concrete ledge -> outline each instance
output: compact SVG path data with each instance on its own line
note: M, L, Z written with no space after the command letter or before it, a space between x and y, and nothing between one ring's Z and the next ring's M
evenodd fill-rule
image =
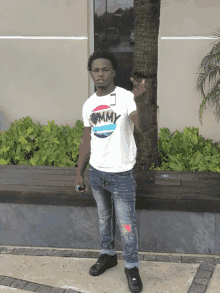
M136 197L136 209L149 210L168 210L179 211L202 212L211 212L220 213L220 173L183 171L152 171L154 170L141 171L137 170L135 174L137 184ZM33 204L48 205L58 205L86 207L96 207L96 203L92 194L91 189L83 194L76 193L74 184L77 168L42 166L44 167L8 165L0 165L0 203L7 203ZM84 174L85 185L89 187L89 170L87 169Z
M100 249L100 242L99 219L96 204L91 191L82 195L76 192L74 184L77 168L17 166L0 166L0 245L19 245L49 247L63 247L77 249ZM220 246L219 183L219 173L200 172L152 171L135 172L137 184L136 215L136 224L138 236L138 251L143 252L192 253L212 255L220 255ZM114 213L112 219L116 226L115 245L115 250L123 250L120 232ZM87 187L89 183L89 170L85 171L85 180Z

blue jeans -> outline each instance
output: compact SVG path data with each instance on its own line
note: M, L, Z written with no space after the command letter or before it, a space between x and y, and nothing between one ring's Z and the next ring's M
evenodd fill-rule
M139 267L138 248L138 239L136 225L135 207L136 197L136 189L137 185L133 173L133 169L125 172L115 173L100 171L94 168L89 163L89 179L92 192L97 204L99 219L99 226L101 237L101 254L115 255L115 234L116 230L115 223L115 213L116 211L117 220L123 245L123 252L122 254L124 262L124 266L127 268Z

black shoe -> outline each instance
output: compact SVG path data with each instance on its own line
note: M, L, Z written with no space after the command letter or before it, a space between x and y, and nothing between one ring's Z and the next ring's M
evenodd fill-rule
M93 276L97 276L100 275L106 271L106 270L111 268L117 266L118 262L117 261L117 256L116 254L113 256L106 254L101 254L101 255L95 265L93 265L90 269L89 274Z
M142 291L143 287L143 285L139 274L139 270L138 267L135 267L131 269L125 268L125 273L128 281L128 285L131 292L134 293L138 293Z

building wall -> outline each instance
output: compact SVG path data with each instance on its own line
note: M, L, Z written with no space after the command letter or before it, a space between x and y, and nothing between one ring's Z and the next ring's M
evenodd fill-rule
M184 0L161 0L161 7L158 51L158 103L159 107L158 116L158 130L164 127L168 127L172 133L177 129L182 132L185 127L199 127L199 134L214 141L220 141L220 137L219 124L215 118L213 112L214 108L207 106L207 110L204 111L202 122L203 126L199 122L199 108L202 101L202 95L195 90L199 71L198 68L202 60L220 40L214 39L161 39L164 37L189 37L193 36L204 37L211 37L220 27L220 4L218 0ZM205 88L205 94L214 85L212 81L210 86L206 81Z
M6 131L15 119L30 116L35 124L38 120L42 125L47 125L48 121L54 120L57 125L67 125L73 127L78 119L82 121L82 107L84 103L94 91L94 87L87 69L88 58L93 51L93 0L73 0L63 1L59 0L17 1L9 0L5 1L0 0L0 36L48 36L84 37L80 39L0 39L0 89L1 93L0 114L0 130ZM199 127L200 134L215 141L220 141L219 125L215 119L212 108L208 106L203 115L203 127L199 121L199 106L202 101L202 96L196 90L198 68L203 58L212 50L214 39L163 39L163 37L178 37L205 36L210 37L220 26L220 5L218 0L161 0L161 5L158 56L158 133L162 127L168 127L172 132L176 130L183 131L186 126ZM207 81L205 92L209 89Z
M60 0L17 1L11 0L6 1L0 0L0 36L41 36L45 37L54 36L67 36L82 37L85 39L0 39L0 62L1 66L0 75L0 93L1 97L0 114L0 130L7 130L15 119L30 116L35 124L38 120L42 125L47 125L47 122L54 120L56 124L60 126L68 124L71 127L75 126L77 119L82 120L82 110L83 104L91 94L90 89L90 76L87 70L87 63L90 55L89 46L89 20L92 16L88 14L91 7L91 1L81 0L62 1Z

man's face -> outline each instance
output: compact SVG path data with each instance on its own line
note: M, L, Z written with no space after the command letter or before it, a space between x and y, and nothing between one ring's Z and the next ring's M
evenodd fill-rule
M113 83L116 72L113 68L111 62L107 59L100 58L98 59L97 59L92 62L91 71L91 76L96 87L98 87L104 89L109 85L112 83Z

